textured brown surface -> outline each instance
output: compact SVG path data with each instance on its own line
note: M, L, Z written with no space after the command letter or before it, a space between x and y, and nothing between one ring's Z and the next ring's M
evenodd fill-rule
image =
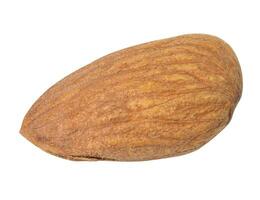
M21 133L35 145L52 154L69 159L78 160L148 160L179 155L194 151L209 141L227 125L231 118L235 107L240 98L242 90L242 77L239 63L232 49L223 41L213 36L194 34L150 42L118 51L99 59L73 73L53 86L38 99L24 118Z

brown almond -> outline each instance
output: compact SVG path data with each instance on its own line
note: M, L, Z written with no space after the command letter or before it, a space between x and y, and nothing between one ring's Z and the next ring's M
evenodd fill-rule
M57 83L48 90L39 98L26 115L22 124L21 133L31 142L45 151L58 156L74 160L107 160L132 161L156 159L180 155L196 150L212 139L216 135L229 123L236 105L240 98L242 90L242 77L239 62L231 47L222 40L213 36L198 34L190 34L146 43L118 51L101 58L78 70Z

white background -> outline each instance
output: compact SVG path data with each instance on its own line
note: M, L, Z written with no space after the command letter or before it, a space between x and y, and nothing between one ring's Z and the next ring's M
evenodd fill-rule
M235 1L228 0L208 1L195 0L167 1L150 1L132 0L125 1L103 0L88 1L22 0L0 0L0 148L1 152L0 165L0 199L6 200L11 199L75 199L79 200L84 199L127 199L164 199L198 199L202 200L237 199L260 200L260 119L259 115L260 111L260 32L259 28L260 20L260 7L257 0ZM185 33L206 33L215 35L227 41L233 48L239 58L242 69L244 81L243 95L230 124L213 140L198 151L184 156L153 161L137 162L73 162L52 156L40 150L23 138L19 133L20 125L25 114L35 100L54 83L77 69L106 54L129 46L153 40L176 36Z

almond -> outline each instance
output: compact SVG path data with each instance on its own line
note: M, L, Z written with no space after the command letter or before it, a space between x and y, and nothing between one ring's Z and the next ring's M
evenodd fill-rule
M186 154L200 148L220 132L229 122L242 93L242 76L240 66L237 58L231 47L222 40L214 36L199 34L190 34L146 43L118 51L101 58L78 70L57 83L48 90L38 99L25 116L20 133L34 144L47 152L67 159L78 160L103 160L134 161L156 159Z

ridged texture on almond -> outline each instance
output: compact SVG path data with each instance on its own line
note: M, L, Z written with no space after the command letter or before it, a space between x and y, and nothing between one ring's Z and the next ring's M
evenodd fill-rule
M73 73L53 86L39 98L26 115L22 125L21 132L26 138L39 147L52 154L69 159L78 160L119 160L123 161L156 159L184 154L197 149L206 143L224 128L231 119L234 109L240 98L242 90L242 77L239 63L232 49L223 41L215 37L207 35L193 34L151 42L121 50L101 58Z

